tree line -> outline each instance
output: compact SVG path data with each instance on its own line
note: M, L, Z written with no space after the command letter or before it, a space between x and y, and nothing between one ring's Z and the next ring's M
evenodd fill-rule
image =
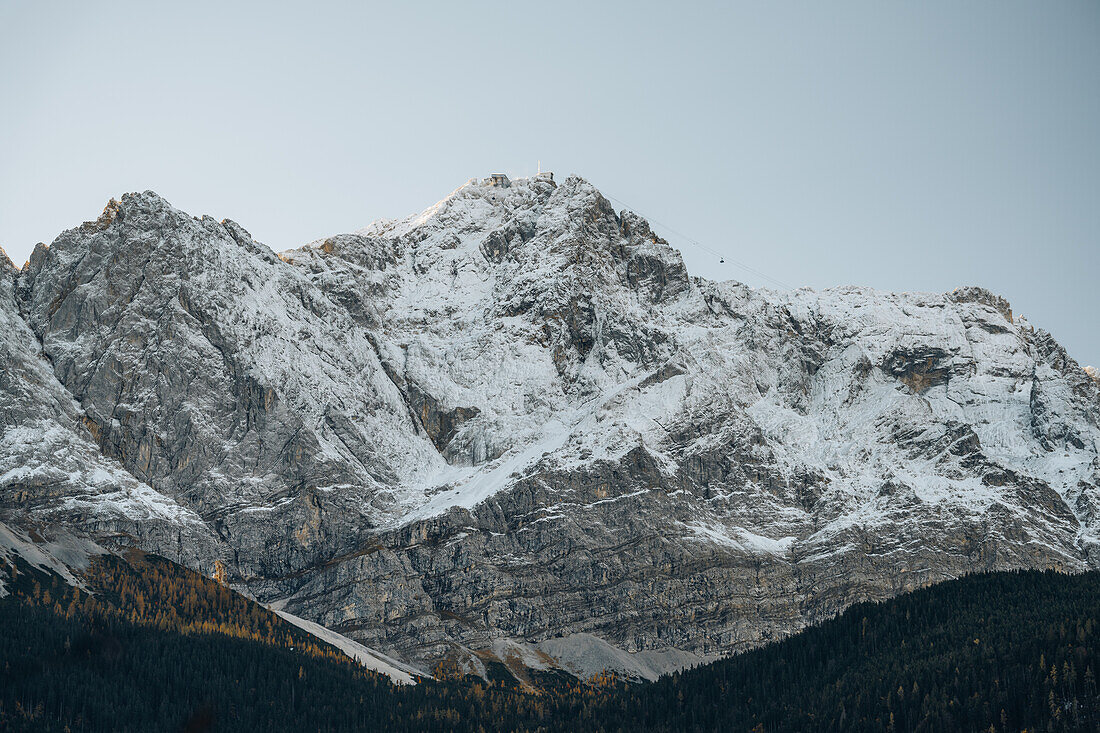
M601 731L987 731L991 733L1100 730L1096 652L1100 619L1100 575L1028 571L975 575L922 589L881 603L856 605L836 618L784 640L646 684L626 684L609 673L584 681L550 677L535 691L500 677L491 682L459 675L443 664L444 679L399 687L225 586L159 557L135 552L96 557L83 577L87 592L15 558L0 562L7 596L0 603L0 730L33 731L257 730L528 731L584 730Z

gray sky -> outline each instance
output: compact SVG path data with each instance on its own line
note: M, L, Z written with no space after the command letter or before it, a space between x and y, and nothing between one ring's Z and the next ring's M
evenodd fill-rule
M868 285L884 289L942 291L977 283L1006 296L1033 324L1051 331L1082 364L1100 364L1100 311L1094 297L1100 257L1100 2L1059 2L777 3L460 3L371 5L366 3L100 3L0 0L0 244L20 265L36 243L97 215L110 196L151 187L187 212L233 218L277 251L427 207L469 178L500 170L516 175L534 173L537 159L560 177L574 172L659 223L654 228L681 249L693 274L768 286L761 274L797 286ZM727 264L671 233L668 226L727 256Z

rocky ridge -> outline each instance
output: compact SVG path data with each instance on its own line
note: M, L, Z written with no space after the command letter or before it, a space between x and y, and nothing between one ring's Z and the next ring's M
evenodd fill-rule
M102 542L132 543L204 570L223 559L236 588L418 666L452 655L477 672L486 659L511 659L524 667L553 661L580 674L604 664L644 677L790 633L849 605L973 571L1019 567L1096 568L1100 518L1100 385L1047 334L1014 315L1006 300L977 287L944 294L886 293L866 288L776 291L690 277L679 254L631 212L619 212L584 179L530 180L503 187L472 181L426 211L276 255L233 222L190 217L150 192L125 195L98 218L38 247L22 271L0 257L0 432L0 508L7 523L56 523L81 529Z

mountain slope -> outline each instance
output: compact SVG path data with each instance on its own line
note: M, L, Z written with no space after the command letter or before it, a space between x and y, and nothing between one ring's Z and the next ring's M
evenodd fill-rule
M910 593L880 604L864 604L848 609L843 615L779 643L612 695L589 717L574 704L570 727L607 730L926 731L936 730L1009 731L1033 730L1088 731L1100 726L1100 703L1096 683L1096 636L1100 621L1100 576L1095 572L1073 577L1050 572L1013 572L971 576Z
M0 635L0 727L9 730L168 730L188 723L197 729L270 730L635 730L908 730L1093 731L1100 722L1095 673L1100 601L1100 578L1096 572L1070 576L1049 572L1015 572L972 576L923 589L880 604L861 604L828 622L757 650L641 685L625 685L608 676L538 694L477 679L395 686L346 662L252 639L179 631L85 612L82 606L53 606L44 593L0 599L0 618L7 633ZM56 595L66 583L45 587Z
M862 599L877 599L978 569L1095 567L1100 529L1100 387L1045 333L1014 317L1006 301L977 287L944 294L890 294L864 288L779 292L689 277L680 256L631 212L619 212L587 181L519 180L506 188L472 181L420 215L373 225L276 256L232 223L187 217L150 192L125 196L96 221L65 233L16 274L10 313L30 326L6 338L75 399L74 412L104 460L195 516L203 538L190 557L136 517L126 539L209 572L215 559L226 561L232 581L258 598L392 655L424 665L449 656L472 672L510 652L534 660L552 647L574 660L643 652L668 661L657 672L788 634ZM5 514L85 523L44 489L3 480L0 499ZM4 446L12 465L49 467L51 457ZM5 424L26 420L22 406Z
M341 653L238 594L162 558L131 550L125 559L92 547L79 567L69 568L57 561L32 563L43 556L39 543L0 527L0 569L9 588L0 603L0 725L3 730L202 730L345 729L369 727L385 719L367 703L371 696L387 695L394 688L384 675L367 672ZM69 546L68 558L75 558L71 537L49 547Z
M103 535L120 534L140 536L174 558L193 563L213 552L210 531L194 511L152 488L129 472L125 465L100 452L81 406L57 379L34 334L21 317L15 291L18 272L0 250L0 380L0 505L16 516L34 515L38 520L67 522L81 531Z

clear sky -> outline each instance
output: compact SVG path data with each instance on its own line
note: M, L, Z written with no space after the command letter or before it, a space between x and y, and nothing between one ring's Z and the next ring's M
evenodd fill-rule
M534 173L538 159L560 177L575 173L659 223L654 228L682 250L692 274L767 286L770 278L796 286L866 285L893 290L942 291L977 283L1006 296L1033 324L1051 331L1082 364L1100 364L1100 308L1095 297L1100 261L1100 4L1094 0L1047 2L947 2L541 3L99 2L0 1L0 245L21 265L35 244L98 214L109 197L152 188L189 213L233 218L277 251L427 207L469 178L499 170L515 175ZM727 257L726 263L672 233L676 231Z

